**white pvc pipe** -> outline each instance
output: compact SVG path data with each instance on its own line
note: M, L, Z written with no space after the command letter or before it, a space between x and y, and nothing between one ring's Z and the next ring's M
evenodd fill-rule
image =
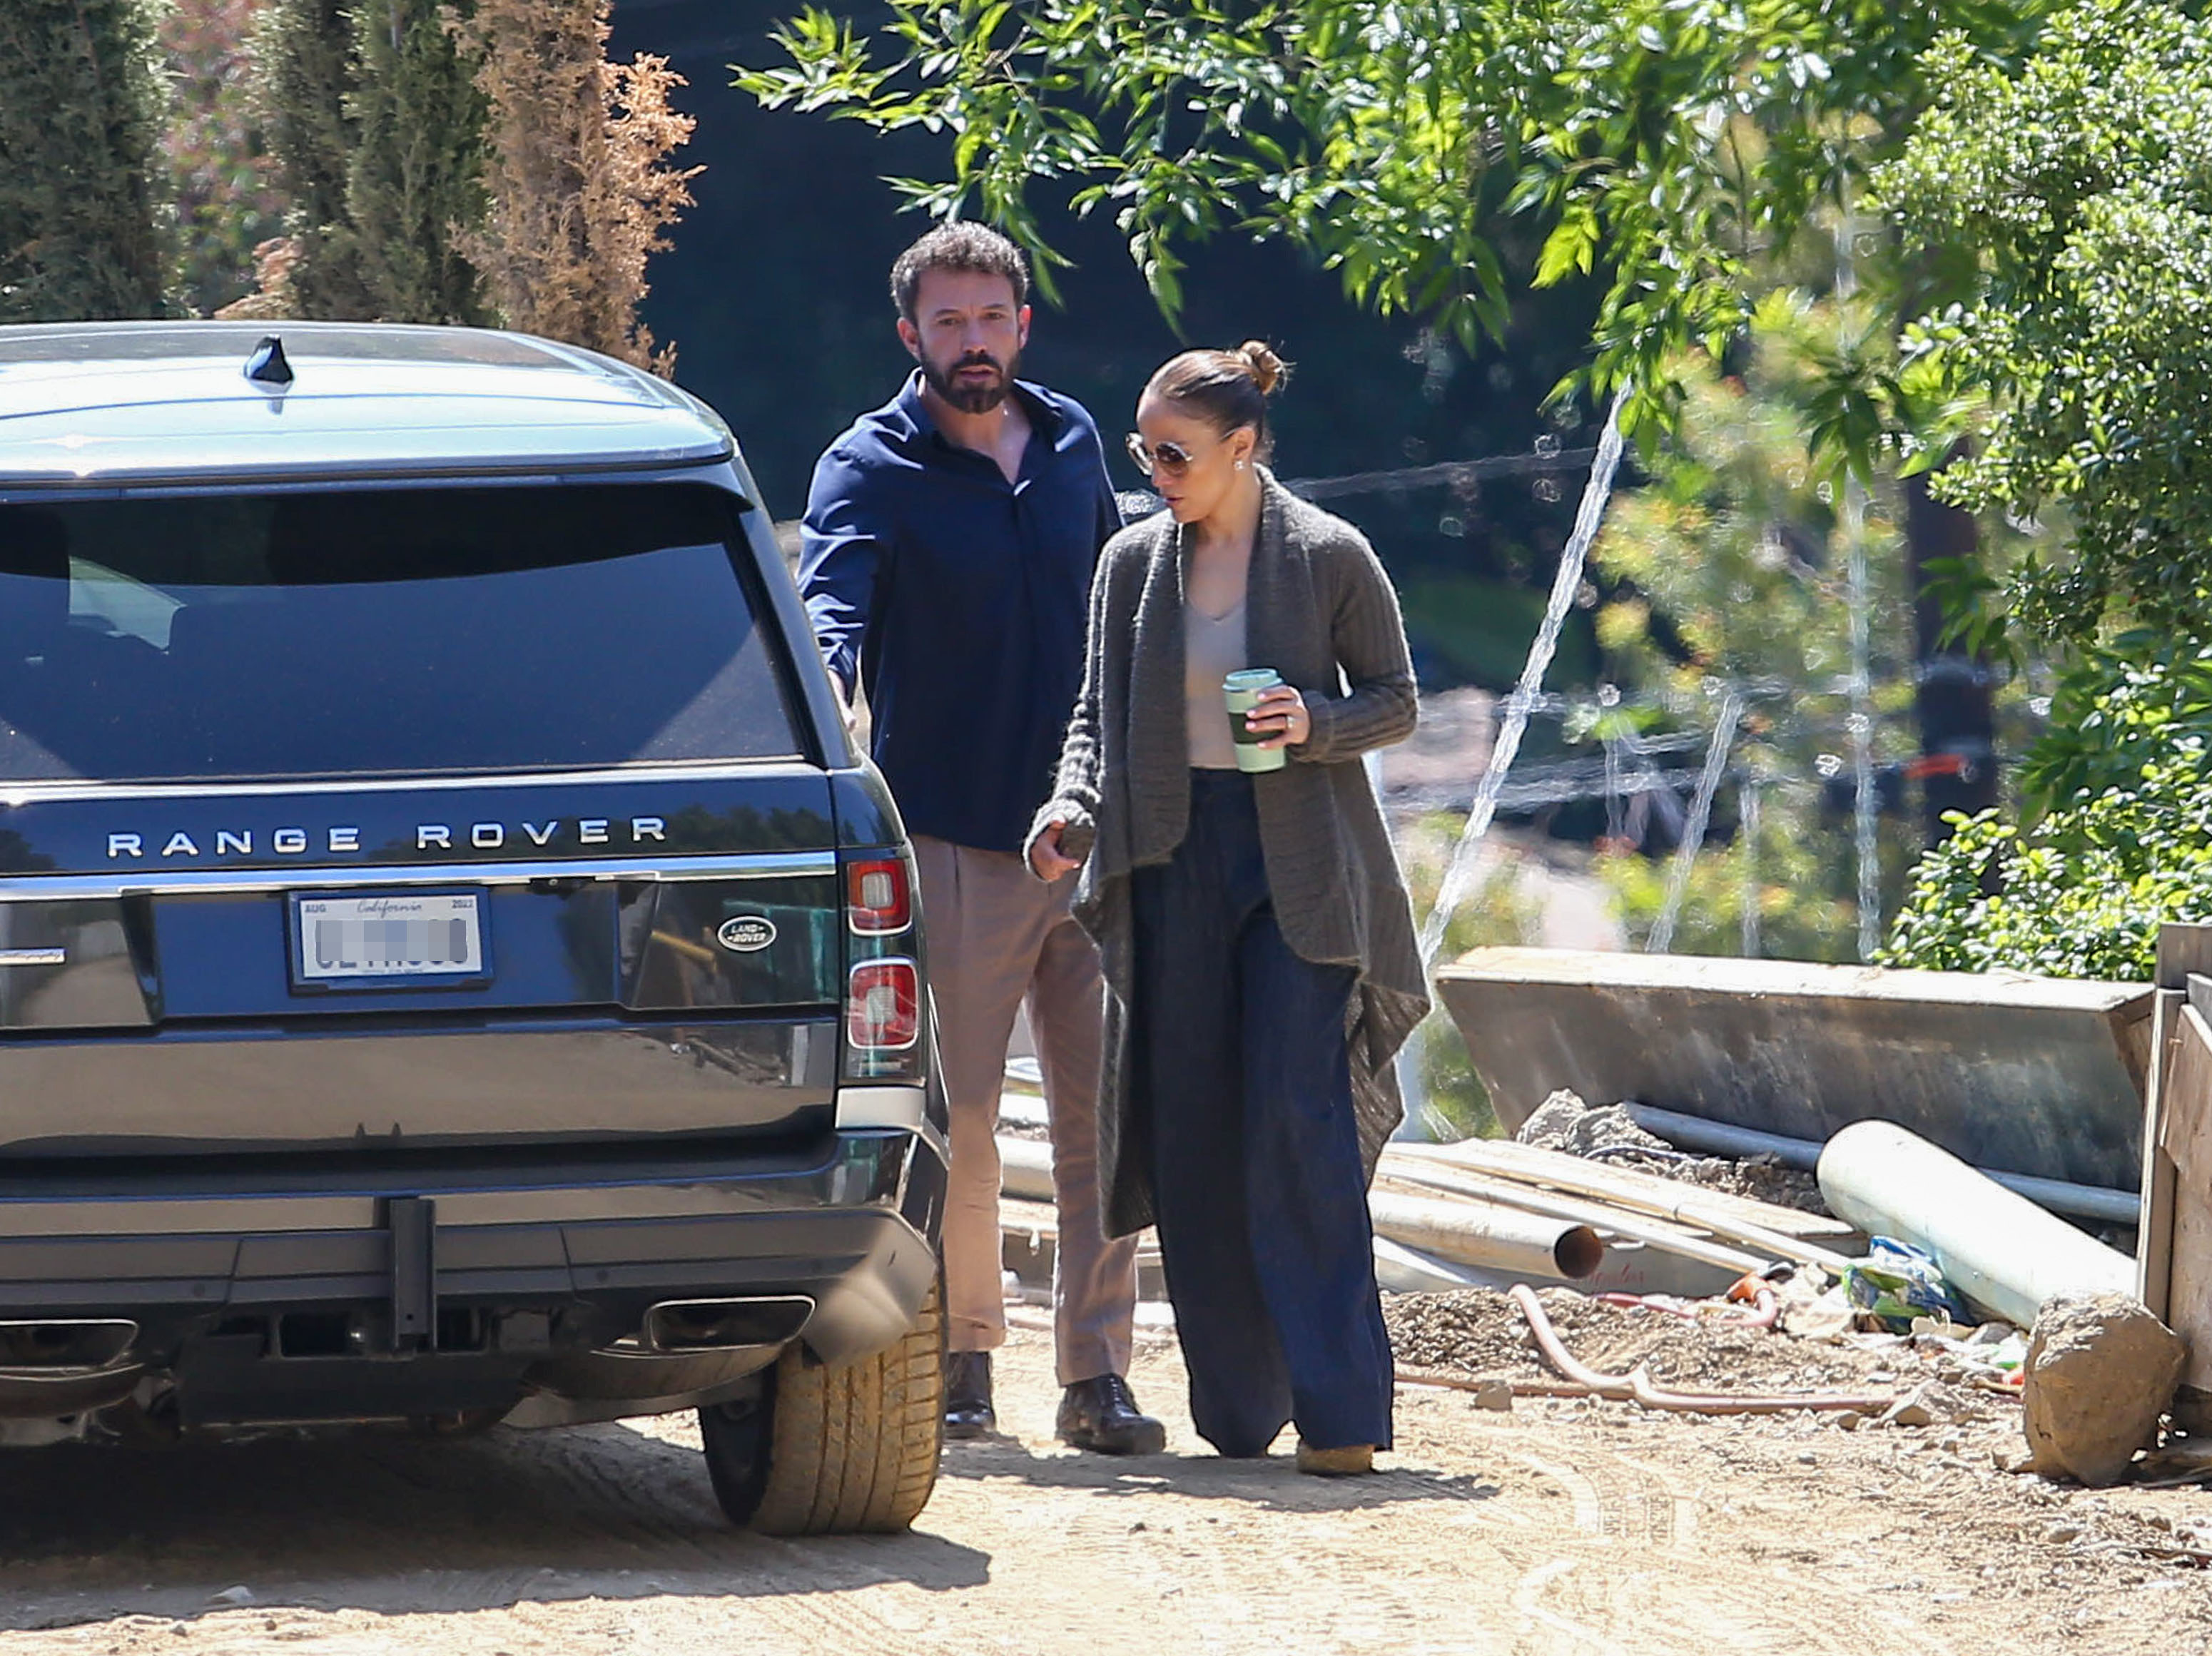
M2135 1263L1921 1137L1888 1122L1863 1121L1847 1126L1827 1141L1816 1169L1823 1196L1832 1210L1867 1234L1888 1236L1918 1246L1933 1256L1948 1281L1975 1307L2021 1327L2031 1326L2045 1300L2058 1293L2134 1292Z
M1769 1155L1784 1167L1810 1171L1817 1168L1822 1147L1818 1142L1747 1129L1637 1103L1623 1106L1637 1125L1681 1149L1741 1159ZM2140 1221L2140 1191L2121 1190L1984 1168L1983 1175L2051 1211L2115 1225L2135 1226Z
M1578 1280L1593 1275L1605 1261L1605 1247L1595 1230L1586 1226L1465 1198L1438 1199L1381 1192L1370 1195L1369 1204L1374 1230L1379 1235L1454 1263L1488 1269L1527 1273L1544 1280Z
M1489 1286L1489 1279L1462 1266L1401 1244L1379 1234L1371 1239L1377 1285L1385 1292L1449 1292Z
M1009 1137L1000 1134L996 1140L1000 1161L1000 1189L1004 1195L1039 1201L1054 1201L1051 1146L1044 1141Z

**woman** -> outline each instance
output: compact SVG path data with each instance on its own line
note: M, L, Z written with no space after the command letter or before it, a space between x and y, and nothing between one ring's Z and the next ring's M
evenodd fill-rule
M1156 1220L1200 1433L1227 1456L1261 1456L1287 1420L1297 1422L1299 1470L1330 1476L1365 1471L1391 1441L1392 1367L1373 1272L1364 1186L1400 1111L1389 1060L1428 1004L1407 896L1360 755L1405 737L1416 723L1416 694L1394 589L1358 531L1286 492L1267 470L1267 401L1285 367L1264 344L1236 350L1185 352L1162 367L1144 391L1130 446L1167 506L1108 543L1094 580L1085 683L1065 743L1054 797L1038 814L1027 851L1033 870L1048 881L1082 869L1074 912L1101 943L1109 988L1100 1149L1109 1230L1123 1235ZM1279 770L1250 774L1238 770L1221 680L1243 667L1273 667L1283 679L1246 718L1261 749L1287 756Z

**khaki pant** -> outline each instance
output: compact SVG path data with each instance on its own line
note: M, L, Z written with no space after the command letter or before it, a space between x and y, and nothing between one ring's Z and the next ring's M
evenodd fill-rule
M1101 1075L1104 986L1095 944L1068 914L1075 882L1072 876L1048 886L1033 877L1018 857L915 835L915 846L951 1125L951 1162L944 1239L950 1350L986 1351L1005 1341L996 1124L1005 1061L1017 1013L1025 1000L1043 1077L1051 1131L1057 1216L1054 1303L1059 1378L1062 1385L1128 1369L1136 1272L1134 1239L1104 1240L1098 1184L1097 1105Z

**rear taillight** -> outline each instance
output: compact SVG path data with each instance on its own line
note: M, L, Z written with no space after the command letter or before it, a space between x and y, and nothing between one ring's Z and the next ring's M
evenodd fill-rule
M901 957L866 960L854 965L850 971L847 998L848 1043L856 1055L902 1052L916 1045L921 1021L920 979L914 961Z
M927 1065L928 1043L922 1039L926 1016L915 927L918 917L911 864L906 858L878 853L844 863L843 877L848 932L845 1076L851 1080L909 1082L921 1078Z
M908 872L903 859L890 858L851 862L846 865L848 919L850 928L855 934L873 936L903 931L911 923L912 909Z

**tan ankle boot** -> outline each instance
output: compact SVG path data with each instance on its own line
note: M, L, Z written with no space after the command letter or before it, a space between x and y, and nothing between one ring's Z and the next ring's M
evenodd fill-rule
M1374 1446L1364 1444L1319 1449L1301 1440L1297 1445L1296 1462L1298 1472L1315 1476L1337 1477L1358 1476L1373 1472Z

